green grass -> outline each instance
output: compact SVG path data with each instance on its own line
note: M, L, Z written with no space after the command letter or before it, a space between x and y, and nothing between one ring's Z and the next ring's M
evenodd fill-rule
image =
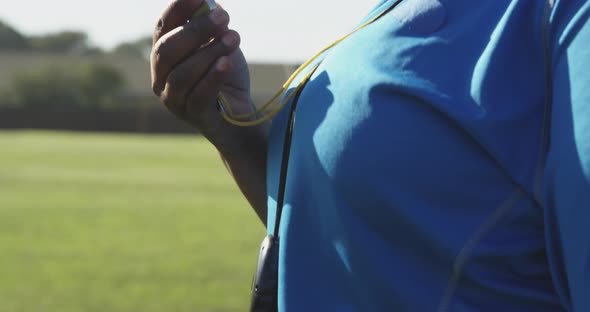
M154 136L107 134L85 134L60 132L1 131L0 137L0 311L102 311L247 311L250 282L259 243L265 233L263 227L222 166L214 149L203 139L192 136Z

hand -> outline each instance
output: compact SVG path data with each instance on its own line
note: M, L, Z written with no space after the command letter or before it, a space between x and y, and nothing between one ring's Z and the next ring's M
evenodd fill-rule
M243 141L240 134L248 131L240 131L225 121L217 111L217 95L221 91L236 112L248 112L251 105L249 74L245 59L239 47L240 38L237 32L228 29L229 14L220 7L208 13L192 17L193 12L201 5L202 0L174 0L162 15L155 29L151 59L152 89L169 111L197 128L221 151Z

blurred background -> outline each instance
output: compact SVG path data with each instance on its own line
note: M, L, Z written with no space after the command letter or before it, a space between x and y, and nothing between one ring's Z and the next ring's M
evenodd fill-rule
M192 129L165 112L151 91L148 59L151 49L151 31L167 2L150 0L94 1L57 0L37 3L0 0L0 311L246 311L248 305L250 283L260 243L265 231L221 164L214 149ZM328 43L353 28L377 1L295 0L226 0L221 3L231 16L230 26L241 33L243 50L249 62L255 102L259 103L269 98L301 62Z

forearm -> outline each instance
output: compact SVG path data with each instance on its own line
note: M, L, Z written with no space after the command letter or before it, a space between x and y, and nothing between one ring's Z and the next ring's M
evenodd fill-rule
M229 171L234 177L238 185L263 222L266 217L266 126L247 128L233 126L226 122L218 111L218 96L220 92L233 103L234 113L240 114L251 111L250 84L247 64L243 54L239 48L240 38L237 32L228 29L229 15L223 9L218 8L206 14L194 15L203 1L178 0L171 3L161 16L154 32L154 42L150 60L152 79L152 89L166 108L180 119L193 126L219 150Z
M232 152L220 152L221 157L226 167L240 189L262 222L266 227L267 205L266 178L267 142L266 130L261 129L257 129L254 134L250 135L247 141L242 144L240 148Z

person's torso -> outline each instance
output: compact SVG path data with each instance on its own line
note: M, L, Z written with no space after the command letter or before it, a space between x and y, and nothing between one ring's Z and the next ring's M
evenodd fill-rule
M542 212L533 199L534 177L540 153L544 108L544 75L542 33L543 1L513 1L405 0L389 13L332 49L303 90L297 106L280 233L280 311L560 311L559 302L552 285L545 253ZM268 182L269 198L269 232L273 227L276 194L287 114L287 108L274 120L269 146ZM396 1L389 0L380 4L372 14L376 14Z

